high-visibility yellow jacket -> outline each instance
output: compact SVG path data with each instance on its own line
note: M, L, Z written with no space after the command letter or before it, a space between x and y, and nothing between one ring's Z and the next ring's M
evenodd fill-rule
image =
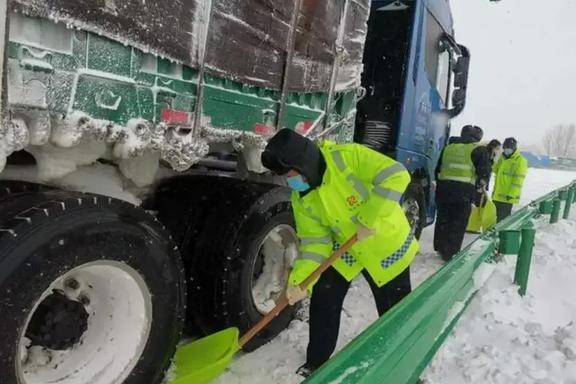
M438 180L447 180L473 184L474 185L476 181L476 170L472 160L472 152L478 147L478 143L457 143L446 146L443 152L440 172L438 176Z
M494 167L494 173L496 174L495 185L492 199L495 201L515 204L519 203L524 182L527 173L528 167L527 161L517 149L508 159L503 154Z
M368 148L357 144L336 144L326 141L320 145L320 149L326 161L327 167L321 185L302 197L297 191L292 194L292 203L298 236L300 240L300 252L289 279L291 284L299 284L316 269L323 260L329 257L335 247L334 243L342 244L355 234L358 222L375 230L375 234L353 246L350 251L334 263L334 268L350 282L365 268L378 286L384 285L407 268L417 253L419 246L400 203L403 194L410 181L410 175L402 165L394 160Z

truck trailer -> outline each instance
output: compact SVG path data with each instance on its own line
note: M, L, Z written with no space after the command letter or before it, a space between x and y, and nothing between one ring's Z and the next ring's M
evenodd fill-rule
M268 312L282 293L298 247L287 187L263 168L259 158L269 136L286 127L314 139L361 143L403 162L413 178L402 202L407 215L417 232L434 220L433 169L449 134L450 122L465 106L469 50L456 43L448 0L1 0L0 4L0 171L0 365L0 383L13 384L61 383L66 384L161 383L183 333L194 336L236 325L243 332ZM137 197L129 202L96 188L65 183L68 176L90 169L107 170L98 182L105 185L112 176ZM282 331L295 316L297 308L290 308L247 346L248 350L259 347Z

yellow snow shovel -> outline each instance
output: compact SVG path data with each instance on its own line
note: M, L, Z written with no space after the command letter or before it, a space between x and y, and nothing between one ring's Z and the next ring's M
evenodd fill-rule
M469 219L468 224L466 231L473 233L482 233L488 230L493 227L496 223L496 209L495 205L492 200L488 196L486 191L482 197L481 203L479 207L473 206Z
M263 329L289 305L287 298L283 296L277 303L276 307L261 319L258 323L239 339L239 330L235 328L230 328L179 347L175 356L176 376L169 384L206 384L220 375L225 369L235 354L239 350ZM358 237L354 235L327 259L305 280L299 285L302 289L306 289L313 282L327 269L356 243Z

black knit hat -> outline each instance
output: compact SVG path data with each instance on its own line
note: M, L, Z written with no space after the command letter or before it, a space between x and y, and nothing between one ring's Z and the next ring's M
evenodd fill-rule
M474 142L477 142L482 140L483 136L483 131L480 127L473 125L466 125L462 127L461 134L461 138L467 140Z
M503 144L503 148L510 148L514 150L517 150L518 144L517 140L515 138L511 137L505 139Z
M292 169L297 171L306 177L312 186L316 186L320 184L325 168L325 162L317 145L311 140L289 129L282 129L270 140L261 156L261 160L263 165L270 170L279 175L283 175Z

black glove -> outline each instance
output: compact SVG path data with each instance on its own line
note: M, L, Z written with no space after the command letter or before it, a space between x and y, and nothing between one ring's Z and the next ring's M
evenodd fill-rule
M487 188L487 184L486 180L482 179L478 179L475 184L476 190L483 193Z

